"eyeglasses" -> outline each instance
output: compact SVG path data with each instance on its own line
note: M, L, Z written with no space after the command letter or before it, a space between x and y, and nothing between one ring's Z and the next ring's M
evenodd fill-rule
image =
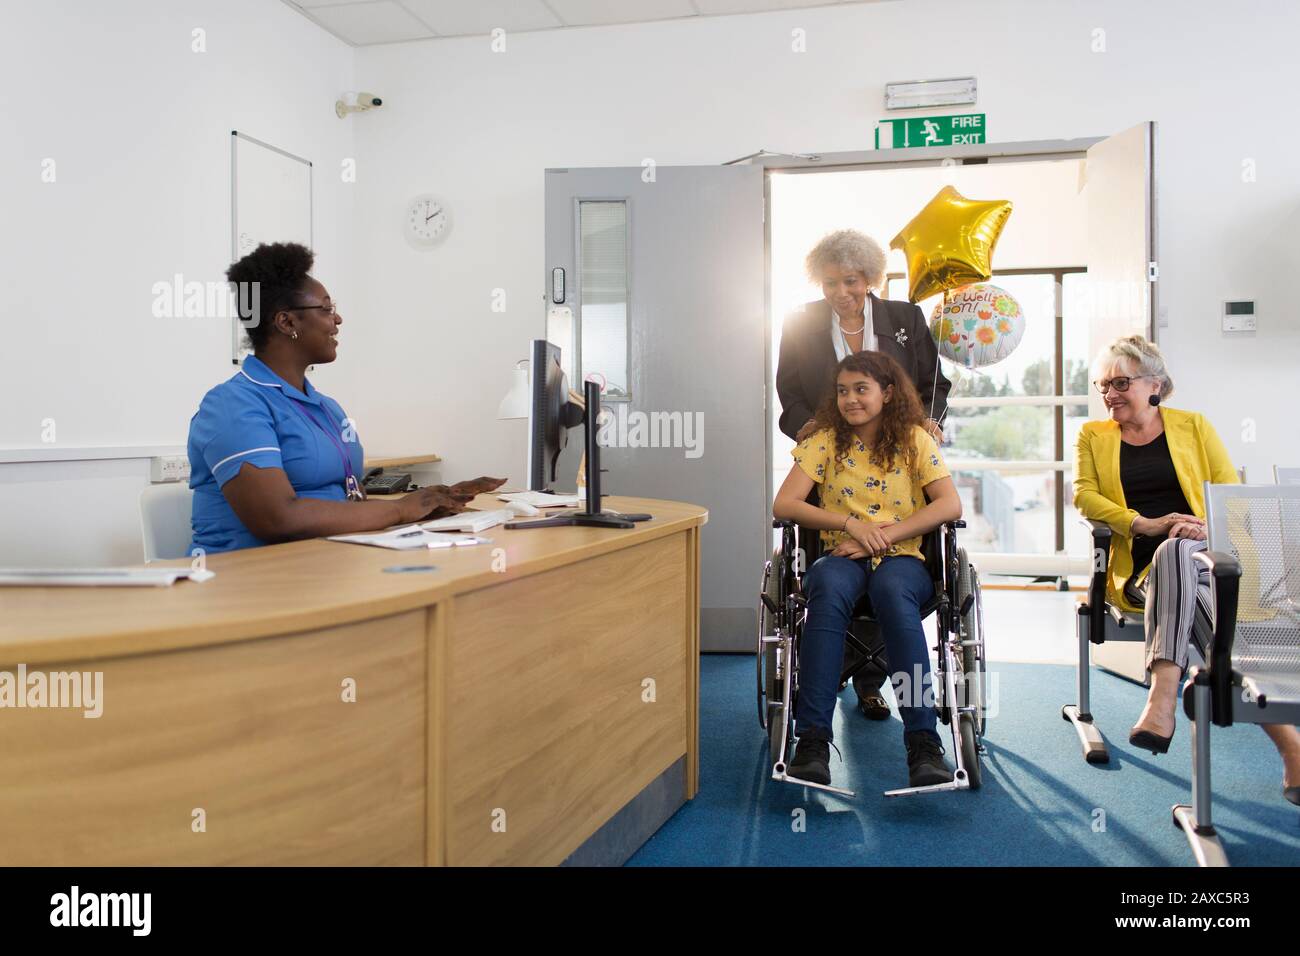
M1109 388L1113 388L1120 393L1127 392L1132 382L1137 379L1153 377L1148 375L1140 375L1131 377L1125 376L1117 377L1113 379L1096 381L1093 383L1099 393L1104 395Z
M332 318L337 318L339 313L337 307L338 303L335 302L330 305L312 305L293 307L293 310L321 310L325 312L327 317Z

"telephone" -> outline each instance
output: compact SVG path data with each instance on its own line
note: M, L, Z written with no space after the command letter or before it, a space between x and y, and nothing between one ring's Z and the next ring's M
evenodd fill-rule
M401 473L385 474L382 468L376 467L368 470L363 477L363 489L367 495L381 495L399 493L411 490L412 486L412 478L410 474Z

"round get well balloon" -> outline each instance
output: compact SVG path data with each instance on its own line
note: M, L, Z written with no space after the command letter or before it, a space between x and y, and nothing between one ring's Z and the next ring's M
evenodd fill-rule
M1009 356L1019 344L1025 329L1025 317L1018 301L1004 289L988 283L980 283L963 286L953 290L935 308L930 319L930 330L942 356L964 368L981 368L996 363Z
M1012 202L1005 200L970 200L962 196L951 186L946 186L891 240L890 247L902 250L907 260L910 302L918 302L930 296L968 283L985 281L991 277L991 257L1001 232L1012 211Z

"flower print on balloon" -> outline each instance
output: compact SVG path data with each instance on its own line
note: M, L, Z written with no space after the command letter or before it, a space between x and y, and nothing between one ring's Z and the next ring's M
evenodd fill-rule
M1017 300L1007 291L988 283L976 283L951 290L935 308L930 321L930 329L942 356L952 362L969 369L986 367L1007 358L1019 344L1025 331L1025 317Z

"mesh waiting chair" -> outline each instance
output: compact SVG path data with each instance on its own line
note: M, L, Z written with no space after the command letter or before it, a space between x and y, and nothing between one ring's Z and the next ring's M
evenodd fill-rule
M144 557L146 564L159 560L187 557L192 536L191 516L192 492L186 482L174 482L147 486L141 494L140 503Z
M1106 600L1109 556L1112 530L1105 522L1082 518L1080 522L1089 528L1092 538L1093 570L1086 596L1079 601L1076 613L1078 658L1076 677L1076 703L1062 707L1062 717L1073 725L1079 740L1084 758L1089 763L1104 764L1109 762L1110 756L1105 740L1091 713L1090 690L1091 663L1090 644L1102 644L1108 642L1145 642L1144 616L1140 613L1127 612Z
M1183 691L1183 708L1193 727L1192 805L1173 806L1173 822L1184 831L1199 866L1225 866L1229 864L1211 819L1210 724L1227 727L1235 723L1300 724L1300 486L1213 485L1205 483L1208 549L1196 555L1213 573L1214 629L1205 664L1190 668Z
M1089 763L1106 764L1110 757L1105 740L1092 715L1090 697L1091 655L1089 645L1110 642L1145 642L1145 621L1142 612L1127 612L1106 601L1106 588L1109 571L1108 564L1112 530L1105 522L1083 518L1080 522L1089 529L1092 539L1093 571L1086 596L1078 604L1076 617L1078 656L1076 684L1077 703L1064 705L1061 712L1064 719L1072 724L1078 737L1084 758ZM1246 468L1242 465L1237 471L1239 479L1244 483L1246 479ZM1200 663L1193 644L1190 663Z

